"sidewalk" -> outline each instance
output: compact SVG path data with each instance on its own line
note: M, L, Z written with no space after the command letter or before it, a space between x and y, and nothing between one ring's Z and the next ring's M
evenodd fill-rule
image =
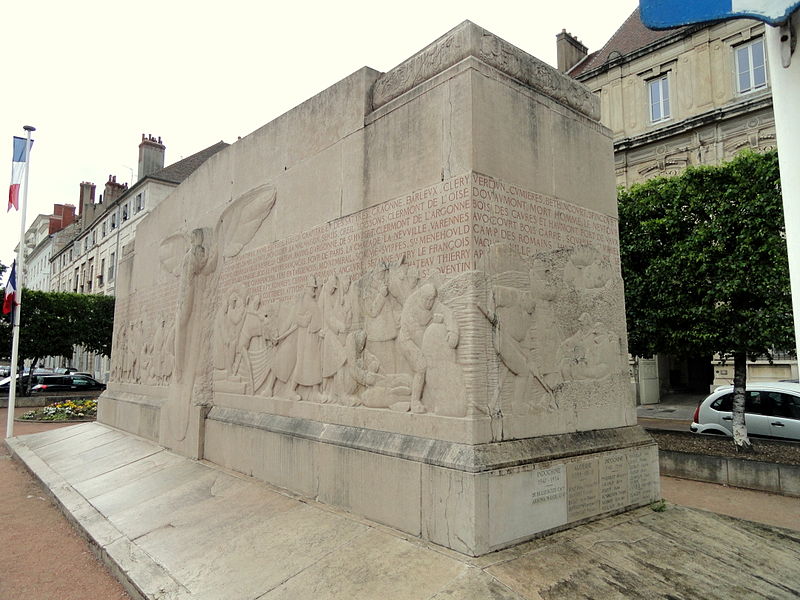
M99 600L130 599L122 587L97 560L84 539L80 537L39 484L20 464L10 459L7 449L3 445L0 449L0 516L0 548L5 549L6 566L0 570L0 599L25 598L31 600L56 598L66 600L90 598ZM800 531L800 499L692 481L662 477L662 494L668 502ZM15 423L15 436L69 426L62 424ZM5 433L6 409L1 409L0 418Z
M700 402L707 397L707 394L666 394L661 397L661 401L657 404L641 405L636 406L638 418L679 420L691 422L695 410Z

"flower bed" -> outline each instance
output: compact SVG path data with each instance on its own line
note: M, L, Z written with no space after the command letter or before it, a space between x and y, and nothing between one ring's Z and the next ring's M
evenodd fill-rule
M21 420L32 421L72 421L95 420L97 412L97 400L93 398L76 398L54 403L47 406L26 412L18 418Z

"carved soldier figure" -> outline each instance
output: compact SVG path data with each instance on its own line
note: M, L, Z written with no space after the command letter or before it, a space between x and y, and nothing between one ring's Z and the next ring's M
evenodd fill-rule
M322 316L317 299L318 286L315 277L311 276L297 305L294 318L294 322L297 328L297 347L295 368L288 386L288 391L291 398L299 401L301 397L296 391L299 386L309 387L318 392L322 379L321 346L320 332L322 325Z
M335 274L329 277L323 287L321 295L323 326L320 333L322 340L322 367L323 391L327 392L331 391L331 385L334 377L344 364L347 359L343 342L345 338L347 329L346 316L343 312L342 298L340 297L339 280Z
M401 313L400 329L398 336L398 344L409 364L413 373L410 411L420 413L427 411L421 401L427 367L427 363L422 350L424 332L433 319L433 309L437 294L436 288L432 284L428 283L415 290L408 298ZM458 341L456 336L452 348Z

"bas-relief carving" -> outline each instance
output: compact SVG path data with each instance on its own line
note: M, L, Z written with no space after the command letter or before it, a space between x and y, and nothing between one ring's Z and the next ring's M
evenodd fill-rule
M385 74L376 81L373 92L373 103L377 108L429 78L451 66L464 57L464 50L468 45L468 31L463 27L447 35L405 62Z
M600 116L599 100L588 88L566 76L544 63L528 55L502 39L485 32L481 37L479 58L501 71L518 79L524 83L595 120L599 120Z
M687 166L717 164L721 161L731 159L744 149L750 149L760 152L773 150L776 146L776 135L771 115L752 116L746 121L742 118L711 125L688 134L676 136L669 144L647 144L631 149L624 153L617 152L617 162L622 164L617 166L616 173L619 184L628 185L657 176L678 176Z
M456 353L459 341L459 326L451 308L442 302L435 279L420 281L416 268L402 263L384 266L355 283L345 274L332 274L321 287L316 277L310 277L304 290L294 302L278 303L260 311L240 308L261 306L261 300L235 289L230 292L217 317L217 335L215 341L215 379L220 389L235 390L238 383L240 393L279 397L293 401L308 401L456 416L466 415L463 380ZM249 357L251 347L258 348L264 359L242 361L237 357ZM357 309L362 305L369 308L362 313ZM260 370L253 370L252 363L259 364ZM244 325L252 317L252 326Z
M127 321L121 318L115 332L111 371L111 379L118 382L160 386L168 385L174 371L174 325L167 313L163 311L148 319L141 318Z
M216 354L211 352L211 341L214 329L210 324L217 314L214 303L218 296L214 292L218 287L221 268L226 259L236 256L251 239L271 212L276 200L276 190L272 184L265 184L252 189L233 200L222 212L213 228L197 228L170 236L163 240L160 249L160 257L163 267L178 279L178 292L175 310L174 365L169 397L171 413L167 423L174 440L182 441L186 438L191 405L209 405L213 396L212 379ZM229 303L226 317L240 332L244 324L244 306ZM241 358L234 355L227 366L232 369L241 364Z
M421 279L415 266L403 263L384 265L354 281L340 273L329 276L322 285L313 275L296 300L264 304L258 296L233 287L217 312L214 347L215 385L218 390L287 400L459 417L480 413L501 416L533 415L559 409L563 403L609 402L595 397L592 387L607 392L624 370L619 301L613 297L621 291L618 272L594 249L587 247L522 256L505 244L493 245L479 269L448 278L437 276ZM473 391L486 384L488 367L491 388L487 404L475 399ZM488 339L492 353L475 352ZM482 292L487 302L475 302Z
M588 246L540 253L533 257L523 257L508 246L498 244L486 255L481 266L493 275L487 277L486 304L479 304L480 311L491 326L491 345L499 359L494 373L489 372L490 380L497 381L486 412L499 421L506 416L534 415L581 406L609 404L615 396L612 391L620 382L624 368L624 343L621 337L624 326L621 303L621 283L619 274L596 250Z
M211 403L215 392L271 398L284 401L342 405L358 410L377 409L461 418L489 414L502 433L502 419L543 415L618 402L625 373L621 284L618 265L612 263L613 239L591 233L594 225L610 225L582 210L519 190L530 206L514 201L515 212L532 211L534 206L552 206L537 223L544 235L559 235L566 244L578 243L577 221L585 222L580 231L598 244L563 247L543 242L527 247L518 239L512 244L479 238L472 251L459 250L443 258L464 262L474 250L474 260L454 273L442 259L443 272L428 270L423 277L410 252L359 273L347 256L339 263L343 271L319 270L316 261L305 261L294 273L306 273L306 283L295 296L270 285L252 284L279 263L262 247L237 257L223 270L229 275L221 282L219 273L226 256L235 256L264 220L275 200L272 190L243 197L226 209L214 230L202 229L164 239L162 262L175 276L171 303L176 309L158 314L128 312L127 326L117 331L116 350L123 359L115 362L115 380L170 386L170 396L183 398L183 404ZM229 210L251 208L255 197L263 210L242 230ZM489 209L486 198L473 203L457 204L476 224ZM313 244L331 242L303 233L308 253L315 254ZM462 231L464 219L454 212L451 227ZM181 436L187 420L181 415L174 436ZM228 231L235 236L233 251L223 238ZM333 228L345 231L352 216ZM449 183L441 188L442 198L451 191ZM564 220L578 210L581 219ZM497 201L512 202L511 197L497 196ZM417 194L409 194L407 202L415 202ZM498 230L489 239L502 238Z

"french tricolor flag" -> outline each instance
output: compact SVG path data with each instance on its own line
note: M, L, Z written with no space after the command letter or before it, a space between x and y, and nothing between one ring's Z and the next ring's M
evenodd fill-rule
M26 162L26 139L14 136L13 141L12 178L9 191L8 212L12 207L17 210L19 209L19 193L24 173L24 169Z
M16 278L16 260L12 265L9 278L5 288L5 293L2 310L3 314L10 314L16 304L15 300L17 287Z

